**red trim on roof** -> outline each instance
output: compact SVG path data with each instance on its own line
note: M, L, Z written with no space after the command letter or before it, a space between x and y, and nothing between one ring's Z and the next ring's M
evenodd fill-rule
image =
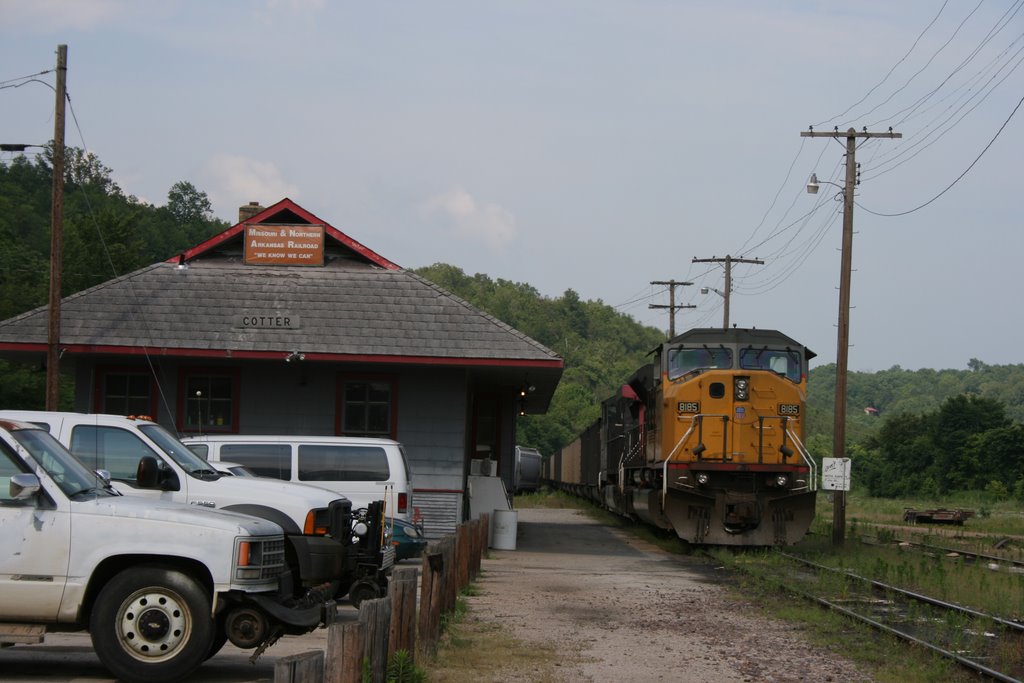
M495 366L523 368L562 368L565 364L561 359L541 360L491 358L463 358L370 354L304 353L305 361L409 364L443 366ZM72 344L62 344L61 348L66 352L80 354L152 355L156 356L206 358L223 358L253 360L283 360L293 350L267 351L248 351L244 350L92 345ZM46 352L48 347L42 343L9 343L0 343L0 351L27 352Z
M190 260L235 237L244 230L247 224L259 223L286 209L312 224L322 224L325 228L325 234L361 255L379 267L389 270L400 270L401 267L373 251L290 200L285 198L243 222L237 224L189 249L184 252L185 259ZM179 255L166 259L166 263L176 263L179 259Z

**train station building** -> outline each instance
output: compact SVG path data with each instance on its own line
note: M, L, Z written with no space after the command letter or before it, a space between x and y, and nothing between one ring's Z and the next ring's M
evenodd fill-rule
M511 490L517 415L545 413L563 371L563 359L543 345L380 255L286 198L266 208L253 204L241 208L238 223L177 256L69 296L61 304L60 341L61 372L74 376L74 410L85 412L149 415L183 436L205 433L372 436L396 439L404 444L414 481L414 505L421 510L430 536L448 533L466 515L467 477L472 459L490 459ZM49 310L45 306L0 322L0 358L37 363L46 358Z

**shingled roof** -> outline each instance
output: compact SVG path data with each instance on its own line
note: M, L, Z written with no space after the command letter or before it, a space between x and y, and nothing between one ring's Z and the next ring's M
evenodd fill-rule
M277 358L297 350L309 361L321 361L465 366L483 369L529 369L531 382L549 398L562 372L563 360L546 347L432 283L400 267L285 199L169 261L152 265L65 298L61 305L61 347L71 354L127 354L244 359ZM244 226L251 224L322 224L325 236L324 265L310 267L246 265L243 258ZM3 355L46 352L48 319L46 306L0 322L0 351ZM250 326L242 319L247 316L288 317L288 326Z

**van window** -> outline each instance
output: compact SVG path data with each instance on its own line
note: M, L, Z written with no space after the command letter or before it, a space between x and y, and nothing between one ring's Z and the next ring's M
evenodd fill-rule
M159 458L155 452L137 436L130 431L120 428L89 425L78 425L73 428L71 437L70 450L91 469L105 469L109 471L112 479L134 481L136 477L139 461L143 456L150 455Z
M290 482L292 476L291 459L291 447L287 444L222 444L220 450L220 459L241 464L245 466L258 476L275 478Z
M300 481L387 481L390 476L386 451L380 447L341 445L300 445L298 455L298 477Z

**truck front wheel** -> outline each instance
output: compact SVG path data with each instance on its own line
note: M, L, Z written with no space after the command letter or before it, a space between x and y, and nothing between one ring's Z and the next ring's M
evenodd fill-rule
M90 618L90 632L95 651L105 666L121 680L163 683L183 678L196 669L209 655L215 629L211 613L210 599L205 590L191 577L178 571L146 566L124 571L113 578L100 592Z

